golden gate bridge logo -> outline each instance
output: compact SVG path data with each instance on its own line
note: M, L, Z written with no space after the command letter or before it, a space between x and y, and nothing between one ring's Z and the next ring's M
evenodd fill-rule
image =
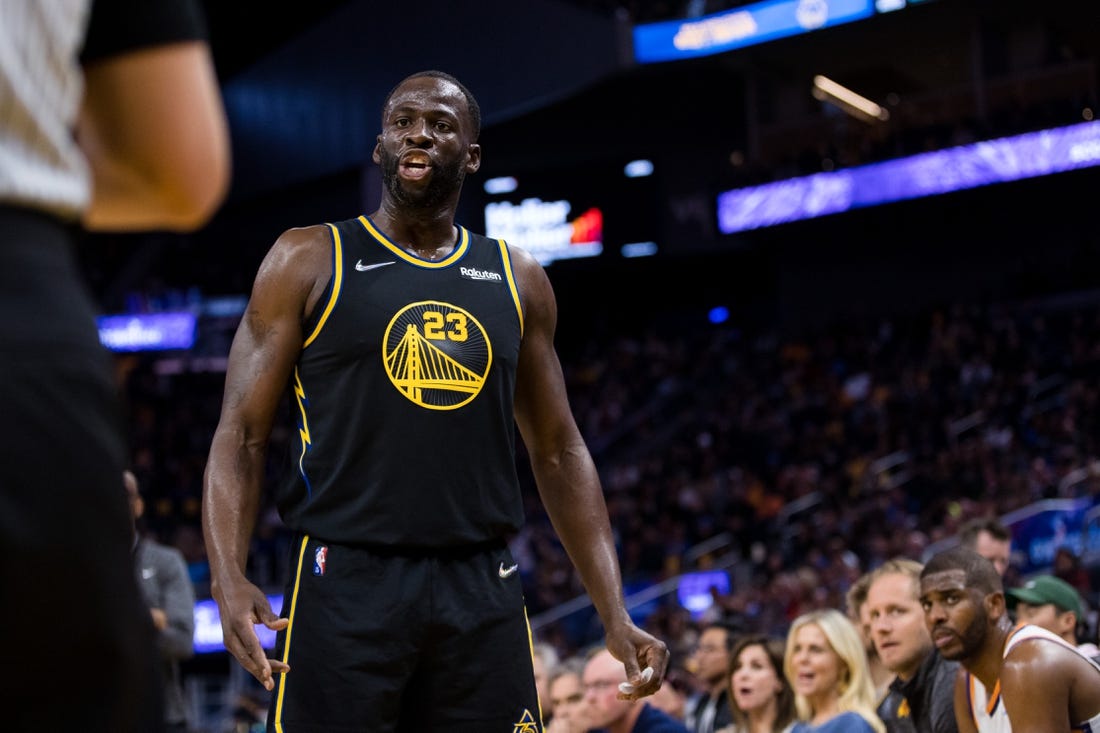
M423 301L406 306L391 319L384 336L383 361L389 379L404 396L417 405L430 409L451 410L469 403L482 389L492 361L492 351L484 328L470 313L456 306L438 301Z

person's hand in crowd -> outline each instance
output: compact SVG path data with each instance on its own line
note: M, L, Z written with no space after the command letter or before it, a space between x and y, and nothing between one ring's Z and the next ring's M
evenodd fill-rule
M168 627L169 620L166 611L160 608L151 608L150 611L154 626L158 631L162 631Z

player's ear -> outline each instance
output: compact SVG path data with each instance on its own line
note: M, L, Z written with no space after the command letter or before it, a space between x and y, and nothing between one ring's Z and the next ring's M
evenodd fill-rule
M1061 629L1063 634L1070 631L1076 632L1078 622L1076 613L1072 611L1065 611L1058 614L1057 621Z
M475 143L471 143L468 147L467 154L468 158L467 159L466 170L467 174L472 174L477 172L480 167L481 161L481 148L479 144Z
M998 619L1007 613L1006 600L1003 592L997 591L985 595L984 603L988 616L992 619Z

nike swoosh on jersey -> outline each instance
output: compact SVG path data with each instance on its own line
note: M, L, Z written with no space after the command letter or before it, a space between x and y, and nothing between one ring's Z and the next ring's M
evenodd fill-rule
M518 568L518 564L514 564L507 568L505 568L504 564L505 563L501 562L498 570L498 574L500 578L505 579L509 577L515 573Z
M360 259L355 266L356 271L367 271L390 265L395 264L395 261L391 261L368 264L364 265Z

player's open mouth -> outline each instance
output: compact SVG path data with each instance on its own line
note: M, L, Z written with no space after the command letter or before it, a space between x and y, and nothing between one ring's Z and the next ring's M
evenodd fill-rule
M430 159L426 155L414 154L405 156L401 159L400 166L400 171L403 177L411 179L419 179L424 177L430 172L432 168Z

